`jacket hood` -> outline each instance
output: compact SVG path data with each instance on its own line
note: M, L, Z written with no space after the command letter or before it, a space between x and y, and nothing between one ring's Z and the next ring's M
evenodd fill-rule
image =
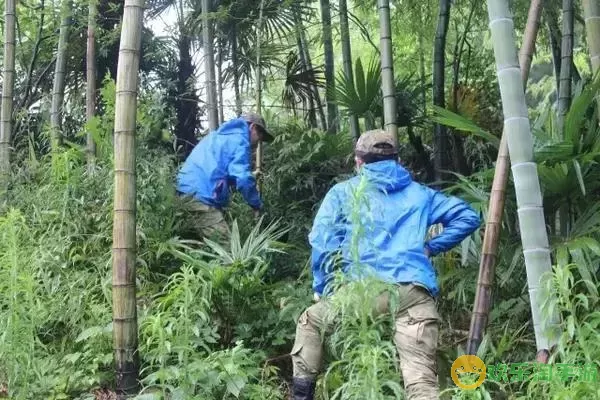
M240 118L236 118L225 122L216 130L217 134L222 135L231 135L240 134L248 136L249 132L248 124L244 119Z
M387 160L363 165L361 172L368 180L370 184L375 185L379 190L389 192L395 192L403 189L409 185L412 181L410 173L397 162L393 160Z

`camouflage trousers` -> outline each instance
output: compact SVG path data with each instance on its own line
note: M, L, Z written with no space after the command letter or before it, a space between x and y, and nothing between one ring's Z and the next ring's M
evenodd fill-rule
M410 284L396 285L398 293L395 309L395 324L394 341L398 354L407 400L430 400L439 398L437 368L438 325L440 320L434 299L427 290L419 286ZM331 332L336 320L330 315L331 305L326 299L321 299L303 312L297 323L295 341L291 353L294 377L314 379L321 370L323 357L323 333ZM374 305L374 315L389 313L389 294L383 293L378 297Z
M179 199L179 211L182 215L183 221L188 230L190 230L197 240L201 240L205 238L221 242L230 236L230 230L224 218L223 212L220 210L202 203L189 196L181 196Z

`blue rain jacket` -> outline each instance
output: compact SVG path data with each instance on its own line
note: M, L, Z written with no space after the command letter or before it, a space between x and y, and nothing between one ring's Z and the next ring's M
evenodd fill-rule
M177 190L185 194L191 195L197 200L203 203L220 209L228 205L230 198L229 185L234 184L248 204L255 209L262 208L263 203L256 187L256 180L252 174L250 161L251 153L250 131L247 122L240 117L223 123L217 130L210 133L197 144L182 166L177 177Z
M332 293L328 285L333 277L332 272L335 265L343 271L345 276L353 280L369 274L389 283L414 283L426 287L433 296L439 295L436 272L424 251L426 245L430 250L431 255L436 255L457 245L480 226L480 217L469 204L455 197L449 196L413 181L408 171L395 161L389 160L364 165L358 175L332 187L325 197L316 215L309 237L312 250L313 291L320 295ZM429 227L440 222L444 227L443 232L426 243L426 237Z

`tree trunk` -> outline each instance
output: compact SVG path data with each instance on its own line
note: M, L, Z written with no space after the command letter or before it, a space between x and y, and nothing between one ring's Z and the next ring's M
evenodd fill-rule
M230 36L231 34L231 59L233 74L233 84L235 96L236 111L236 115L239 117L242 113L242 108L240 91L239 76L239 68L237 56L237 31L234 25L231 31Z
M542 202L542 197L537 169L533 156L533 142L521 73L519 68L514 33L514 27L507 0L487 0L491 34L504 115L504 128L508 145L517 200L520 232L527 275L533 323L538 353L546 353L557 344L559 317L556 311L550 316L546 326L542 326L542 317L541 312L543 300L540 292L542 274L553 272Z
M179 26L179 34L178 45L179 57L177 75L177 99L175 105L177 120L175 128L175 132L177 139L177 146L182 150L181 156L184 160L193 149L197 142L195 134L198 112L198 97L196 94L194 84L190 82L194 76L194 68L190 52L191 42L190 37L185 30L183 23Z
M116 391L119 396L134 394L138 389L139 362L137 328L136 285L136 149L135 139L138 83L144 0L125 0L117 71L114 134L114 187L113 244L112 256L113 260L113 324L114 352L116 372Z
M600 1L596 0L582 0L583 6L587 39L589 50L590 61L593 75L597 73L600 68ZM596 100L598 109L598 113L600 117L600 102L598 98Z
M211 2L208 0L202 0L203 33L204 51L207 98L207 112L209 128L210 132L218 128L218 114L216 94L215 67L213 43L213 31L212 22L209 17L209 13L211 12L210 6Z
M96 101L96 62L95 39L95 30L97 14L97 0L90 0L89 5L86 58L86 117L88 124L95 115ZM96 152L96 144L91 132L87 131L87 144L86 149L87 157L88 169L91 173L94 167Z
M446 38L448 29L451 3L450 0L440 0L438 22L436 33L434 51L433 82L433 104L440 107L445 107L445 56ZM447 129L444 125L437 123L434 126L434 138L435 142L434 163L436 178L438 182L442 179L442 170L447 170L449 165L449 151Z
M397 113L394 72L393 69L393 55L390 18L389 0L378 0L379 21L380 29L380 40L381 62L382 84L384 115L384 126L387 131L392 134L396 145L398 144L397 135L397 125L396 121Z
M561 62L560 81L558 99L558 131L562 134L564 124L564 120L569 109L571 100L571 93L573 54L573 31L574 17L573 0L563 0L563 26L561 52Z
M327 109L327 129L328 133L337 133L337 109L334 96L335 90L334 61L330 7L329 0L320 0L323 37L325 68L325 78L327 87L326 91Z
M347 0L339 0L340 30L341 40L344 71L346 79L351 82L354 82L352 66L352 62L351 47L349 29L347 9ZM357 140L360 134L359 127L359 122L357 116L352 113L349 117L350 131L353 138ZM388 25L389 23L389 17L388 19Z
M15 32L16 10L15 0L6 0L5 6L4 41L4 56L2 93L0 113L0 176L3 180L8 178L10 169L11 138L13 103L13 97L15 74ZM6 189L6 182L2 182L2 190Z
M64 98L66 67L66 54L68 45L69 27L71 20L72 4L72 0L63 0L61 10L61 22L58 45L54 79L50 117L52 137L52 150L56 150L62 143L63 136L62 127L62 110Z

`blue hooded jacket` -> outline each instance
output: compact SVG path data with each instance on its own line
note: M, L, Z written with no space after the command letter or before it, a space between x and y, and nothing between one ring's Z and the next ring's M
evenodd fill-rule
M425 252L426 245L433 256L451 249L476 230L480 224L479 215L465 202L455 197L449 196L413 181L408 171L395 161L389 160L364 165L358 175L332 187L325 197L316 215L309 238L312 249L313 291L321 296L331 292L330 284L336 257L345 275L351 279L358 279L364 271L388 283L415 283L426 287L433 296L439 295L436 272ZM429 227L440 222L444 227L443 232L426 243L426 237ZM353 258L353 254L358 254L358 264Z
M252 173L250 161L251 153L250 131L247 123L244 119L238 118L223 123L217 130L210 133L197 144L182 166L177 177L177 191L192 196L201 203L220 209L228 205L229 201L229 183L234 182L246 202L254 209L261 209L263 204L256 187L256 181Z

